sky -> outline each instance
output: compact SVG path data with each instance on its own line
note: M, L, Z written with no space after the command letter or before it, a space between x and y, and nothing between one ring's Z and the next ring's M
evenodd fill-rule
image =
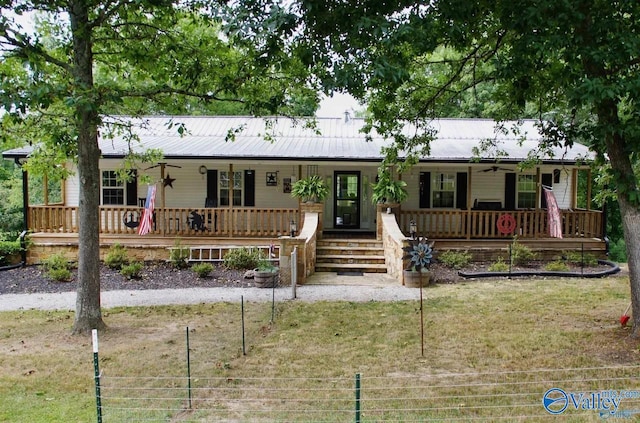
M364 109L354 98L347 94L340 94L338 93L329 98L325 97L320 103L320 107L317 113L317 117L343 117L346 110L350 111L352 117L355 116L355 111Z

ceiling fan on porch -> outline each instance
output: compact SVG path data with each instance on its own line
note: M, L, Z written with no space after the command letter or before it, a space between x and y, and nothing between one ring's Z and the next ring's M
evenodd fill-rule
M495 165L488 168L477 171L480 172L488 172L493 171L491 172L496 172L499 170L508 172L512 172L514 171L513 169L503 168Z

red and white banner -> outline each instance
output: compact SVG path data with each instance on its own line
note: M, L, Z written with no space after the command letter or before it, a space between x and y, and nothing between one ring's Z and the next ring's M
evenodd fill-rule
M156 191L156 186L151 184L148 188L148 191L145 203L145 209L144 209L140 220L140 224L138 228L138 235L144 235L148 233L152 230L153 224L153 220Z
M563 238L562 233L562 220L561 215L553 190L543 186L546 201L547 205L548 216L548 220L549 236L557 238Z

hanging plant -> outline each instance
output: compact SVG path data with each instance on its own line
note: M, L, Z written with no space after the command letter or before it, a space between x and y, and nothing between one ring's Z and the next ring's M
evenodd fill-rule
M328 196L329 190L323 178L318 175L314 175L298 180L292 185L291 192L292 197L301 199L303 201L313 202L322 201Z
M394 180L389 170L385 168L379 169L378 174L377 182L371 185L373 189L372 196L372 200L374 204L385 203L401 203L408 197L407 184L404 180Z

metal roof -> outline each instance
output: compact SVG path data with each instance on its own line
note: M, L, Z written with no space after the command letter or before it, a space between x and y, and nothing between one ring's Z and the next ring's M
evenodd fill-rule
M165 158L250 159L341 161L378 161L382 160L381 148L391 143L373 131L368 139L362 131L364 120L357 118L316 118L316 128L310 128L305 120L280 117L264 118L250 117L155 116L133 119L118 117L117 121L130 121L141 143L132 143L134 151L154 148L163 150ZM530 151L536 148L541 137L535 125L535 121L529 120L520 121L519 134L508 130L497 130L495 121L480 119L438 119L431 124L437 131L436 139L432 142L430 155L420 161L468 162L474 156L473 150L481 141L489 139L496 140L501 148L508 156L500 160L506 162L516 162L525 159ZM111 139L105 136L100 138L100 148L104 158L123 158L129 147L124 135L116 135ZM576 143L569 151L557 147L551 156L544 157L545 161L555 161L574 162L589 155L588 149ZM30 153L32 147L24 147L3 152L5 158L24 157ZM415 134L417 130L413 125L406 125L403 131L405 135ZM516 122L508 122L501 127L509 129ZM181 135L177 129L180 124L186 129ZM231 133L235 133L234 140L228 139Z

